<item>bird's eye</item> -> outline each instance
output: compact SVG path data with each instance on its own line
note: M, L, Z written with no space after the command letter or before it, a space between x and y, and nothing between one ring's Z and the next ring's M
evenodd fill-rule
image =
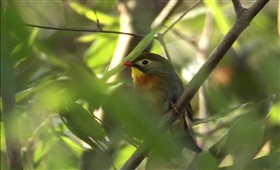
M143 59L141 63L143 64L141 65L145 65L149 64L149 60L145 59L144 60Z

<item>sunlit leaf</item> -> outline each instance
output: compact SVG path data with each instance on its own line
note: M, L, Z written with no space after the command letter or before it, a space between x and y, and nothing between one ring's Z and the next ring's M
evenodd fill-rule
M110 62L111 58L112 58L116 43L118 43L115 41L111 39L114 37L110 36L98 36L98 38L92 44L88 49L85 54L85 57L89 67L96 70L96 68L103 66L103 67ZM102 50L104 46L105 48L106 46L106 50Z
M271 110L271 111L269 115L269 119L274 123L280 125L280 102L275 103L272 107Z
M115 22L117 20L114 17L100 11L95 10L98 18L97 18L93 10L90 9L78 3L74 2L70 2L70 6L73 10L82 15L84 15L84 16L92 21L98 21L96 20L98 19L101 24L111 24Z
M76 39L80 42L85 43L91 42L96 39L96 35L94 34L86 34L88 35L83 35L77 38L79 39Z
M31 33L29 38L28 41L28 45L29 47L33 45L35 41L37 36L38 36L39 30L38 28L34 28L32 31L32 33Z
M36 164L37 164L42 160L45 155L49 153L49 151L56 141L53 137L52 139L51 139L48 141L39 142L37 145L34 155L33 160L35 163Z
M74 140L64 136L62 136L62 140L67 144L68 144L71 149L75 152L77 156L80 156L83 150L84 150L82 146L76 143Z
M127 159L127 157L133 153L136 149L135 147L131 145L128 145L126 146L120 150L117 154L117 157L115 161L114 160L114 164L118 170L119 169L120 169L123 164L124 164Z

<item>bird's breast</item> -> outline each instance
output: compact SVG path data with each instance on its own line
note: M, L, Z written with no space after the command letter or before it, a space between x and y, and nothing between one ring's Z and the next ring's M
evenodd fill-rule
M152 75L147 75L141 74L143 75L138 74L138 76L135 76L135 73L133 79L135 87L140 91L144 98L154 106L160 108L158 109L163 110L164 106L164 105L166 102L167 95L166 91L162 82L162 77L159 75L154 74Z
M157 74L145 74L137 68L132 68L132 76L134 84L137 88L145 89L147 90L153 88L154 88L160 85L161 81L161 76Z

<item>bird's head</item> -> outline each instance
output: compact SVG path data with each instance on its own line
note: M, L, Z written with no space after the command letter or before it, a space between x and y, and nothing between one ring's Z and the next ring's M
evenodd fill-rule
M168 60L164 58L159 55L151 53L143 53L133 61L128 61L124 62L124 65L132 68L132 77L134 80L144 76L161 75L167 74L170 73L175 73L175 72L171 64Z

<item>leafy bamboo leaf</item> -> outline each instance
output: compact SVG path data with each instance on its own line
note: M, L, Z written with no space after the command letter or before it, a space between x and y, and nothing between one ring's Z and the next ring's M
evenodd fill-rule
M219 1L205 1L204 3L209 7L215 19L216 23L218 27L224 36L229 31L231 26L230 27L229 19L224 15L222 6L221 6ZM240 46L237 41L233 46L233 47L237 48L241 47Z
M226 155L230 154L234 155L236 160L234 168L242 168L254 157L258 150L260 148L264 141L263 141L265 125L264 121L263 121L269 112L272 104L275 98L274 95L260 102L249 112L240 117L216 143L209 149L210 153L214 155L217 159L221 161Z
M76 94L78 98L84 99L89 102L90 105L95 108L98 108L105 99L104 93L107 89L107 88L106 84L102 82L99 78L89 70L86 69L81 66L74 63L71 63L67 70L68 75L71 79L71 86L69 90L70 91Z
M104 146L100 143L104 140L106 135L105 131L101 125L97 122L91 114L80 105L74 102L69 102L65 107L63 110L61 110L59 115L64 123L71 131L73 133L82 140L94 148L98 147L104 149Z
M220 113L215 114L209 117L202 119L194 119L193 123L191 124L194 125L198 125L204 123L206 123L212 121L216 121L218 119L224 118L224 117L228 118L229 114L231 114L231 113L237 116L239 115L236 114L231 112L235 112L236 110L243 109L248 109L252 107L252 103L247 103L234 107L228 109L220 112ZM243 112L245 112L244 110Z
M141 53L152 41L156 32L157 32L157 29L154 29L142 39L140 43L131 51L127 57L122 60L125 61L132 60L134 59L141 54ZM102 78L105 83L110 77L124 69L124 67L121 62L120 64L111 70L106 73Z
M96 68L104 66L109 63L114 52L114 49L117 42L115 38L114 40L111 35L103 36L102 34L102 36L94 34L97 38L91 45L87 50L85 53L85 58L88 64L88 66L94 70L96 70ZM104 46L106 46L106 50L102 50ZM103 68L102 71L104 72Z
M215 158L210 154L205 152L206 153L203 153L199 155L198 156L197 165L197 169L203 170L204 168L205 170L209 169L213 170L218 169L218 164Z

